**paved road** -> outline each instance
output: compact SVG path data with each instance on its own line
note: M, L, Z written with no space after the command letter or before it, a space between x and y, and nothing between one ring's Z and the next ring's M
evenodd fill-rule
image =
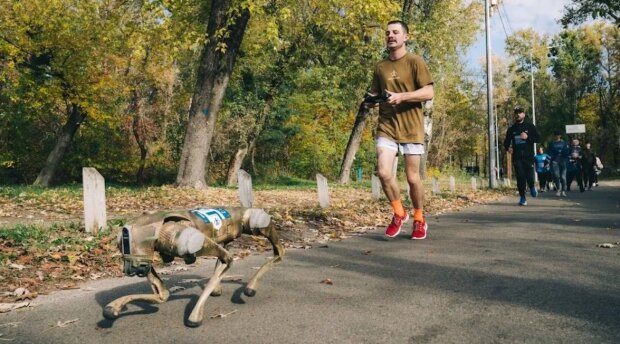
M234 279L239 274L246 280L268 256L258 255L236 262L230 273L234 280L224 283L224 296L208 299L206 316L234 312L224 318L207 319L200 328L186 328L184 323L201 289L197 284L185 283L184 279L206 278L212 271L211 261L205 261L202 267L170 276L167 286L183 286L187 289L174 292L168 302L162 305L130 305L123 316L113 322L102 319L102 307L114 298L133 292L150 292L148 284L140 278L125 278L92 282L83 287L94 291L66 291L40 297L34 310L0 314L0 338L10 343L414 343L618 343L620 336L620 248L598 248L596 244L620 241L620 182L604 184L590 192L569 194L568 198L559 199L548 193L529 200L530 206L518 207L516 196L501 201L431 218L428 240L412 242L407 236L385 240L380 230L311 250L289 250L283 264L266 275L254 299L241 294L243 283ZM53 324L74 319L80 319L61 328ZM332 285L319 282L331 278Z

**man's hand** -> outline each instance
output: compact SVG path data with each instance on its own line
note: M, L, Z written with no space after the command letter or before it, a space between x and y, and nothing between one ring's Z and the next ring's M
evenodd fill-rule
M513 153L513 149L511 145L507 150L508 153L511 154Z
M527 132L523 132L520 134L520 138L523 140L527 140L528 136Z
M403 93L396 93L385 90L388 95L388 103L392 105L397 105L405 101Z
M409 102L420 102L432 100L434 96L433 84L430 84L423 87L412 92L405 92L399 93L391 92L387 90L385 91L389 97L388 100L389 104L394 105L398 105L402 103Z

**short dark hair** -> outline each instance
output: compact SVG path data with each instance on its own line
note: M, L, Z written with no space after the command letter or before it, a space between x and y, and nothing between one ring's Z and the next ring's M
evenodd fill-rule
M408 26L404 21L398 20L392 20L387 23L387 25L396 24L400 24L404 30L408 35L409 31Z
M524 112L525 112L523 107L518 106L514 108L514 114L518 114Z
M563 133L563 132L559 130L555 130L554 133L554 135L562 135Z

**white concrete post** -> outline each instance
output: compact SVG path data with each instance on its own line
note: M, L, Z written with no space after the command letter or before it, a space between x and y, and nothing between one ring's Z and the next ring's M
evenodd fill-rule
M316 177L318 192L319 200L319 204L321 208L325 208L329 207L330 200L329 199L329 193L327 179L322 175L317 173Z
M474 177L472 177L471 180L471 184L472 190L476 191L477 189L477 179Z
M253 205L253 197L252 182L252 178L250 174L245 171L240 169L238 173L238 187L241 206L247 208L251 208Z
M398 165L398 155L396 155L394 160L392 168L392 176L396 176L397 175Z
M97 234L100 228L105 228L107 225L106 206L105 193L105 181L104 179L95 168L83 167L83 187L84 209L84 213L85 229L87 233Z
M436 177L432 177L432 181L431 179L432 185L432 193L434 194L438 194L440 193L440 189L438 181Z
M454 193L456 190L456 185L455 178L454 176L450 176L449 179L449 184L450 192Z
M378 200L381 196L381 192L382 186L380 180L377 176L373 174L371 178L372 199Z

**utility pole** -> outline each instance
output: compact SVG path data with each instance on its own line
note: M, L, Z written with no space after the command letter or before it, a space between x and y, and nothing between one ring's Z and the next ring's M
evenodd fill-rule
M488 167L489 187L493 189L497 188L497 182L495 170L496 166L496 156L495 149L496 151L495 138L495 120L493 112L493 89L492 72L491 49L490 26L490 15L491 7L496 4L497 0L485 0L486 47L487 77L487 106L488 128L488 146L489 150Z
M530 51L530 62L531 82L531 93L532 113L532 121L535 126L536 124L536 117L535 96L534 81L533 60L533 54L531 49ZM536 143L534 143L534 148L536 151Z
M531 94L532 116L532 122L535 126L536 125L536 121L535 98L534 80L533 61L533 43L532 46L530 50L530 62L531 84ZM536 168L534 168L534 180L536 181L538 180L538 176L536 170ZM538 154L537 153L537 145L535 141L533 145L534 149L534 155Z

